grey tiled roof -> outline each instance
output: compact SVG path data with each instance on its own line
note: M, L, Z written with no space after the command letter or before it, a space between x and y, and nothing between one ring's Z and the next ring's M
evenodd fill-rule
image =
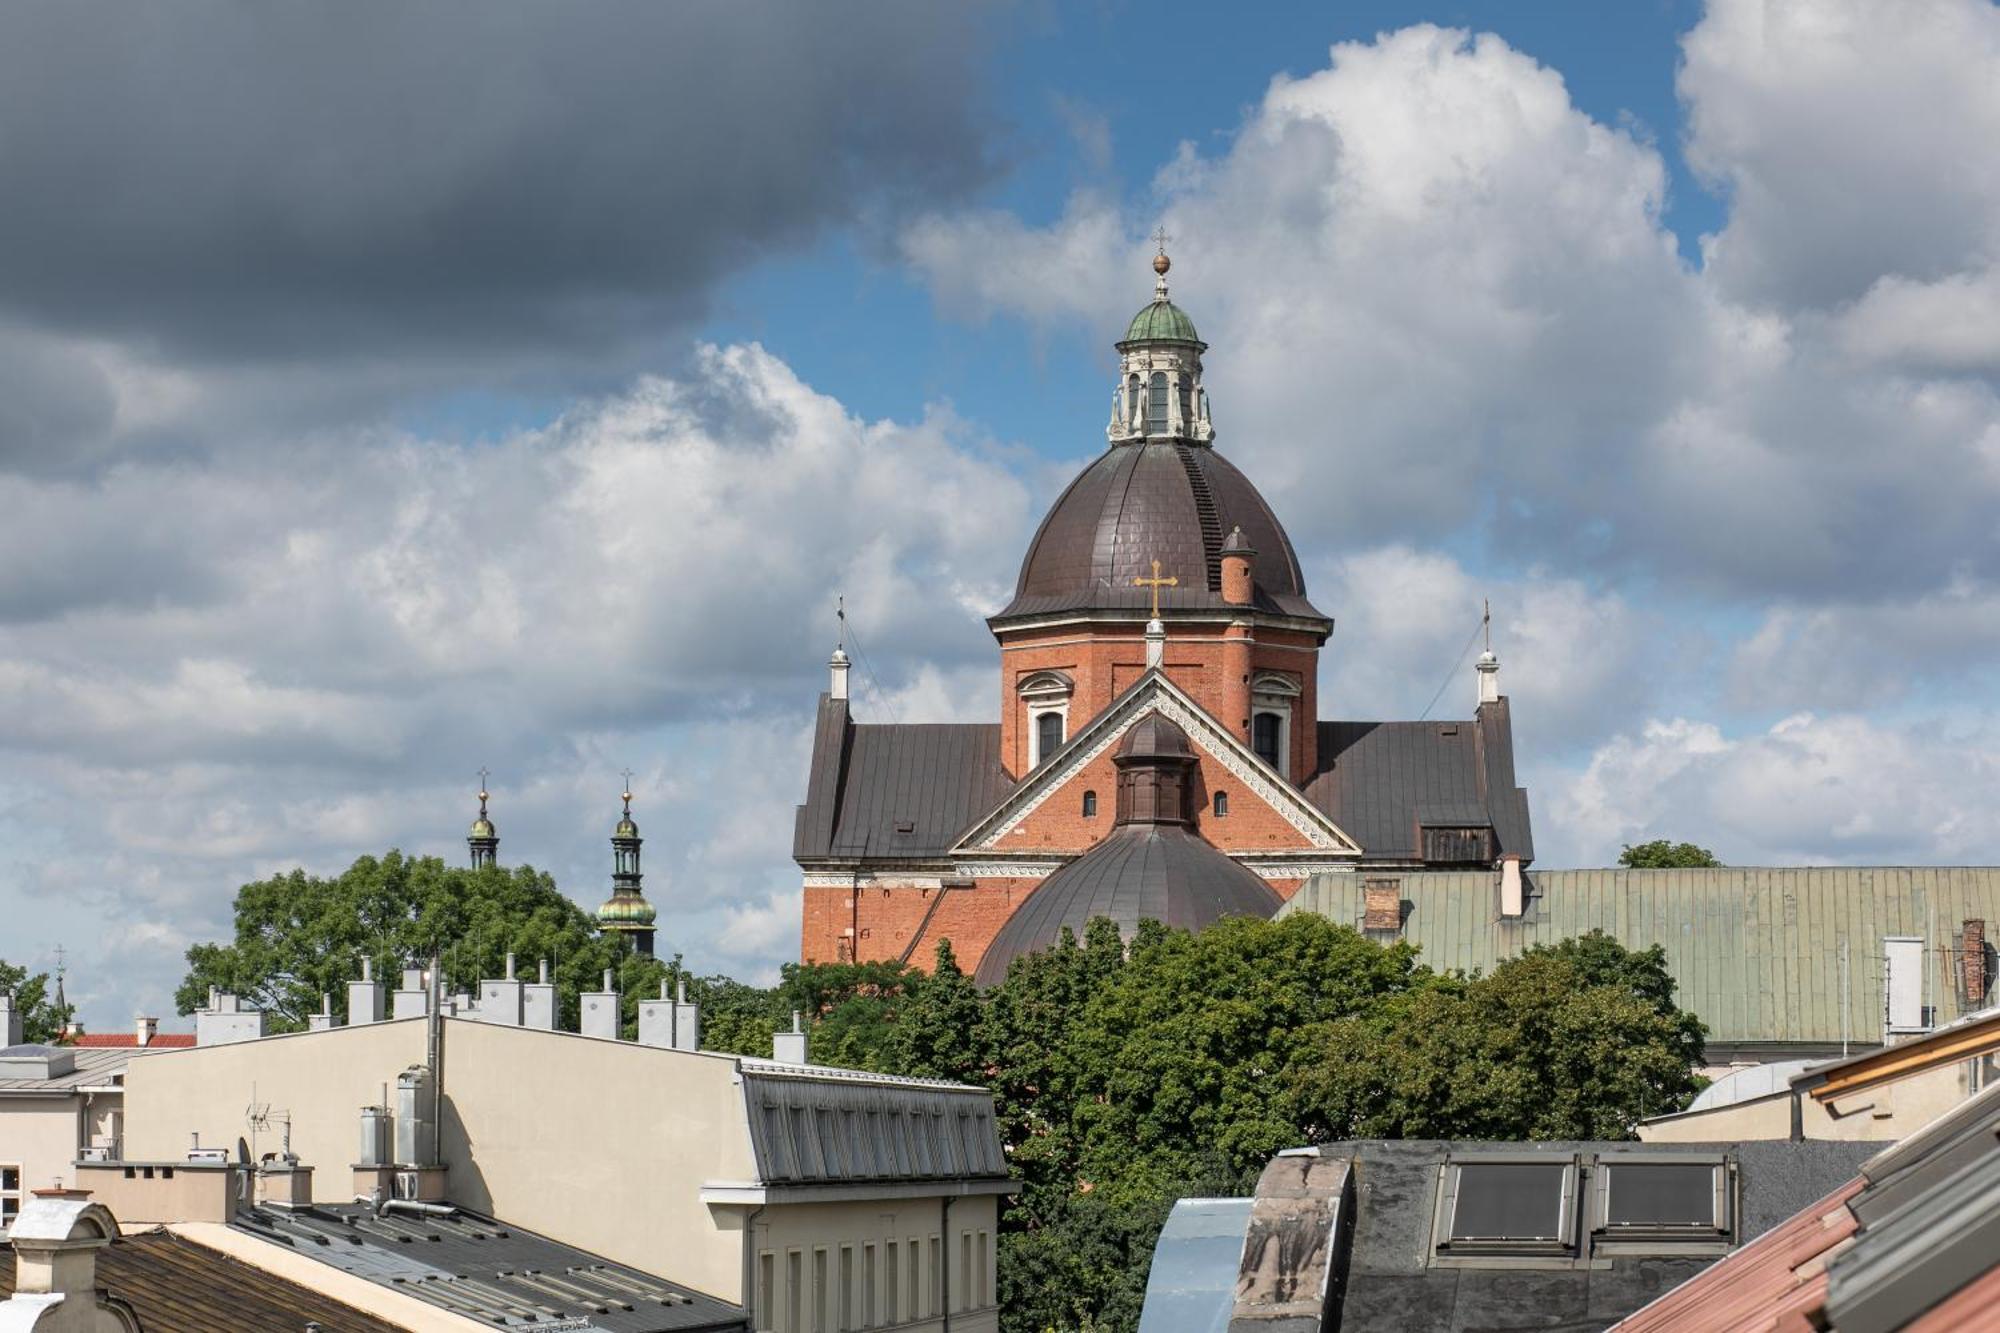
M934 1082L917 1086L802 1079L745 1063L742 1075L747 1115L760 1184L816 1185L925 1180L1001 1179L1008 1168L997 1135L991 1094L983 1089Z
M1134 577L1151 576L1151 561L1160 560L1162 575L1179 578L1179 587L1160 590L1162 612L1223 609L1220 587L1221 547L1233 527L1241 527L1255 552L1254 579L1257 606L1266 612L1326 621L1307 598L1296 554L1274 513L1246 477L1215 450L1203 445L1152 442L1112 446L1073 481L1046 516L1024 559L1013 600L988 623L1080 610L1128 610L1141 614L1151 606L1151 591L1133 584Z
M998 724L852 724L844 701L822 698L806 801L796 814L794 855L799 858L929 859L946 854L962 830L1001 801L1014 785L1001 767Z

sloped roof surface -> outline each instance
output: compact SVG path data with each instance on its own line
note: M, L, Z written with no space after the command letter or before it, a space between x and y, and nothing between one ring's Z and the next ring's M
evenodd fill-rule
M1269 917L1277 911L1282 900L1260 877L1178 824L1119 824L1092 849L1047 877L1014 911L983 954L975 977L980 985L998 984L1014 957L1050 948L1067 927L1081 940L1090 921L1100 916L1112 919L1129 939L1141 920L1155 920L1172 927L1197 930L1230 915Z
M62 1044L78 1048L118 1048L135 1049L139 1047L136 1032L117 1033L80 1033L66 1040ZM196 1033L181 1033L157 1032L144 1049L172 1049L193 1048L196 1043Z
M105 1085L121 1072L130 1061L147 1053L129 1048L55 1047L50 1049L61 1053L71 1062L68 1072L49 1077L0 1077L0 1092L63 1092Z
M145 1330L171 1330L175 1333L242 1333L246 1330L300 1330L313 1320L326 1329L357 1333L394 1333L399 1327L309 1289L162 1230L124 1235L96 1253L97 1283L107 1294L130 1305ZM0 1256L0 1300L13 1295L17 1267L10 1252Z
M996 1131L991 1094L984 1090L935 1082L890 1084L882 1080L846 1083L761 1072L746 1062L742 1076L753 1149L761 1183L796 1185L939 1179L1005 1178L1008 1169Z
M1183 1198L1176 1202L1158 1238L1148 1278L1138 1333L1226 1333L1230 1322L1239 1265L1254 1199L1246 1198Z
M797 813L794 856L801 858L930 858L946 854L960 832L1004 798L1014 785L1000 765L1000 734L998 724L853 724L844 701L822 698L806 800Z
M2000 1285L2000 1085L1987 1089L1862 1165L1860 1174L1829 1196L1802 1210L1759 1243L1729 1257L1616 1326L1627 1333L1649 1333L1697 1326L1712 1333L1747 1333L1781 1327L1820 1328L1836 1333L1882 1333L1915 1328L1929 1333L1994 1328L2000 1321L1984 1296Z
M1735 1043L1775 1043L1837 1049L1840 1041L1879 1042L1883 1015L1881 938L1892 935L1925 935L1932 927L1955 930L1964 918L2000 919L2000 868L1900 867L1724 868L1677 870L1532 870L1526 873L1527 913L1515 921L1498 916L1498 875L1491 871L1395 873L1407 909L1402 932L1432 967L1489 968L1535 944L1552 944L1599 928L1633 949L1661 945L1679 989L1676 1000L1708 1024L1710 1047ZM1359 926L1365 909L1363 875L1316 876L1281 910L1310 911ZM1933 992L1941 1023L1961 1013L1955 986ZM1842 1006L1842 941L1847 946L1845 1010Z
M1468 721L1323 721L1318 724L1319 771L1305 786L1306 795L1373 858L1415 860L1420 856L1419 829L1422 825L1492 827L1498 852L1532 860L1533 848L1525 792L1515 786L1510 717L1505 699Z
M1248 479L1211 446L1156 441L1112 446L1075 478L1046 516L1023 561L1013 601L988 622L995 625L1022 617L1088 610L1120 610L1143 614L1152 605L1152 590L1134 584L1135 577L1152 577L1152 560L1160 560L1162 576L1178 578L1178 586L1158 590L1161 611L1221 609L1221 548L1232 528L1240 526L1256 553L1253 567L1256 607L1268 612L1325 621L1308 599L1296 555L1277 517Z
M547 1326L607 1333L676 1333L680 1330L745 1328L743 1309L685 1287L462 1209L449 1218L388 1212L378 1217L365 1204L322 1205L296 1210L256 1209L238 1217L232 1227L426 1303L495 1327ZM299 1327L303 1324L255 1324L248 1327Z

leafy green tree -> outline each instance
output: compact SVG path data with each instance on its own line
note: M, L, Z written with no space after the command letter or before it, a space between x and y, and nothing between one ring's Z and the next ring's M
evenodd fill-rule
M299 870L242 886L236 897L234 942L196 945L187 952L189 970L175 996L181 1014L204 1006L210 986L239 994L269 1012L274 1030L301 1029L327 993L337 1014L345 1015L346 983L358 977L361 959L370 959L377 976L392 981L399 968L421 965L437 950L446 991L474 988L482 977L498 976L506 953L512 950L526 967L546 957L558 986L564 1026L575 1027L578 992L598 990L604 969L613 969L631 1023L639 997L657 994L659 982L678 966L635 954L620 941L599 936L592 919L543 873L528 867L468 869L392 851L382 857L364 856L335 878L322 878Z
M1485 977L1444 976L1388 999L1377 1009L1324 1024L1316 1034L1321 1058L1299 1070L1293 1083L1304 1129L1315 1140L1355 1138L1610 1139L1629 1138L1639 1118L1681 1109L1696 1090L1685 1015L1668 1011L1621 980L1593 983L1581 965L1553 949L1510 960Z
M30 975L24 967L11 966L0 959L0 993L12 993L15 1010L22 1015L22 1033L24 1041L31 1044L52 1044L61 1034L74 1015L74 1005L55 1005L50 976L46 972Z
M976 984L960 969L948 938L938 943L931 975L911 990L884 1053L890 1071L909 1075L952 1079L984 1085L991 1076L991 1065L984 1037L984 1009Z
M1688 842L1675 843L1664 838L1635 845L1625 845L1619 857L1619 865L1629 868L1654 869L1721 867L1722 863L1709 850Z
M1227 918L1196 934L1142 924L1123 968L1092 996L1066 1045L1079 1130L1077 1165L1083 1180L1117 1198L1153 1196L1171 1183L1197 1176L1213 1154L1236 1172L1259 1166L1277 1149L1300 1141L1299 1123L1287 1090L1293 1070L1321 1057L1314 1025L1370 1011L1423 976L1408 945L1382 946L1314 914L1275 919Z

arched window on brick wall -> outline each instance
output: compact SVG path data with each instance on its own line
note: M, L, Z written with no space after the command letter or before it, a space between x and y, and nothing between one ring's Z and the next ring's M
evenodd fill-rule
M1229 810L1228 794L1223 791L1215 791L1212 800L1212 809L1214 817L1220 818L1228 816Z
M1097 795L1094 790L1088 790L1083 793L1082 800L1082 815L1086 818L1095 818L1098 808Z

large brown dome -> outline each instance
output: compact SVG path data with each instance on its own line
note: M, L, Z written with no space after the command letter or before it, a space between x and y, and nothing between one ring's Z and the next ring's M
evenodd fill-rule
M988 622L994 625L1055 613L1110 610L1145 615L1152 594L1132 581L1151 574L1156 558L1162 574L1180 579L1179 587L1160 589L1162 612L1225 610L1221 592L1222 548L1232 528L1240 528L1254 552L1255 607L1262 611L1324 621L1325 617L1308 601L1295 551L1275 515L1248 479L1210 446L1169 439L1113 445L1070 484L1041 524L1023 563L1012 602Z

